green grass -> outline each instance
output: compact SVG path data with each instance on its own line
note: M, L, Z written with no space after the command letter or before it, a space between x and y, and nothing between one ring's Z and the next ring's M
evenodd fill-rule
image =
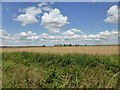
M28 52L13 52L11 53L2 53L2 64L3 62L2 71L2 87L5 88L118 88L118 82L117 84L118 79L119 69L118 60L119 56L118 55L104 56L96 55L76 54L66 54L62 55L54 54L44 54Z

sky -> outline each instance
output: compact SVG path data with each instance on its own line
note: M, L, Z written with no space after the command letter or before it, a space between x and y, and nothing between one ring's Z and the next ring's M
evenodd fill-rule
M86 45L84 44L93 45L107 45L118 44L118 35L119 37L118 26L119 21L118 18L118 12L119 8L117 2L65 2L2 2L2 27L0 31L0 38L2 41L1 46L8 46L6 45L14 46L18 46L20 45L25 46L40 45L53 46L56 44L75 44Z

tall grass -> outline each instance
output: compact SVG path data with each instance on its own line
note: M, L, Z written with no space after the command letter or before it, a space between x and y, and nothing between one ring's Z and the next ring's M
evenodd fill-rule
M77 54L66 54L62 55L56 54L44 54L28 52L14 52L10 53L2 53L2 60L3 64L2 71L3 69L2 81L3 79L2 84L3 88L16 88L14 87L21 88L118 88L118 83L117 83L119 71L118 59L119 57L118 55L104 56L97 55Z

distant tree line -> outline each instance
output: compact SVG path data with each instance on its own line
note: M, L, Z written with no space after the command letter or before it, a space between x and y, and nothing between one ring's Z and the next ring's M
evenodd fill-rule
M60 46L120 46L119 44L117 45L118 44L108 45L93 45L83 44L85 45L76 44L72 45L74 44L56 44L53 46L57 46L55 47ZM46 45L42 45L40 46L36 45L34 46L0 46L1 47L3 48L6 47L4 48L9 47L7 48L12 47L46 47Z
M71 45L73 44L56 44L53 46L87 46L87 44L83 45L77 44Z

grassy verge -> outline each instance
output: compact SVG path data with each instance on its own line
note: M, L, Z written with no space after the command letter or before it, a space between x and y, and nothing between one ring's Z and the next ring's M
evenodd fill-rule
M63 55L53 54L43 54L28 52L13 52L11 53L2 53L2 60L3 64L2 71L2 87L5 88L10 88L10 87L14 88L18 87L16 88L118 88L117 80L118 80L119 69L118 60L119 56L118 55L104 56L95 55L77 54L67 54Z

